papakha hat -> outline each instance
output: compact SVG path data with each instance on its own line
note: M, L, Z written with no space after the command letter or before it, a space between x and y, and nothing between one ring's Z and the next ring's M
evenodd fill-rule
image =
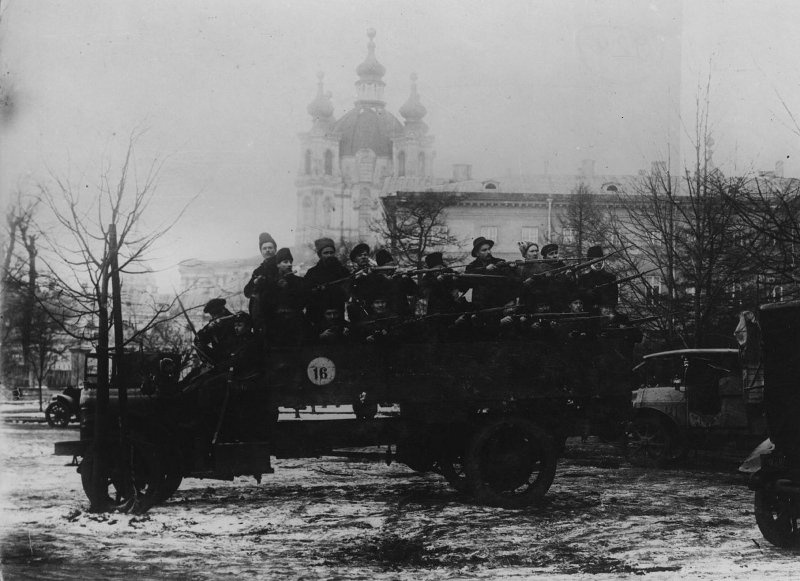
M594 246L588 247L587 254L587 258L590 259L603 257L604 255L602 247L598 245Z
M375 257L376 262L378 266L383 266L391 262L394 262L394 259L390 253L385 249L381 249L376 252Z
M277 246L276 242L270 234L266 232L263 232L259 234L259 250L263 244L267 242L271 242L273 245Z
M293 261L293 257L291 253L289 248L284 247L278 250L275 256L276 263L279 263L285 260Z
M443 257L443 252L434 252L425 256L424 260L427 268L432 268L436 266L444 266Z
M335 249L335 244L333 240L329 238L321 238L314 241L314 246L319 257L322 250L328 247Z

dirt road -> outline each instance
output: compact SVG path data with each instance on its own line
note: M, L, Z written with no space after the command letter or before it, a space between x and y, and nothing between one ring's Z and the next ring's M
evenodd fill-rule
M276 461L276 473L257 485L251 477L229 482L187 480L171 500L143 516L88 513L78 474L52 453L54 441L77 438L76 430L55 430L42 425L3 425L0 542L3 579L414 579L522 579L544 574L548 579L617 579L621 578L674 579L788 579L796 576L797 554L772 548L762 537L754 523L751 495L730 463L710 469L695 466L681 471L636 469L603 446L570 446L543 505L523 510L505 510L474 505L434 474L419 475L401 465L334 459Z

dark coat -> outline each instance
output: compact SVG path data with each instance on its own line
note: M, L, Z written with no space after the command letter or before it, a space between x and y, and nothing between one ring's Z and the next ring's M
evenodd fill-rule
M477 279L473 280L465 279L467 288L472 288L472 303L477 309L503 306L516 296L514 280L511 269L504 265L504 261L491 256L487 261L477 258L466 266L465 273L470 274L480 274L506 277L502 279ZM497 268L488 271L486 267L493 263Z
M615 275L607 271L602 270L590 270L578 278L578 287L584 293L586 305L589 309L598 310L600 305L615 306L618 304L619 293ZM599 288L600 285L608 285Z
M334 258L327 262L321 261L316 265L308 270L303 278L309 294L306 313L309 321L315 326L319 323L326 307L330 305L343 310L347 297L347 292L349 288L349 282L350 271L336 259ZM347 279L339 283L322 287L327 284L342 279Z
M262 310L262 299L261 295L267 286L268 281L276 279L278 276L277 264L274 256L263 261L253 272L250 279L243 289L244 296L249 299L249 312L257 328L263 327L264 314Z

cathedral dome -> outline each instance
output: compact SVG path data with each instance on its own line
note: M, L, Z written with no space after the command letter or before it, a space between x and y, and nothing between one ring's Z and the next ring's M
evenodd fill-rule
M375 58L375 47L374 38L377 32L373 29L369 29L367 33L369 38L368 47L368 54L364 62L357 66L356 72L362 82L380 82L386 71L385 67Z
M382 107L371 107L357 106L342 117L335 125L334 130L341 138L339 150L341 156L351 156L361 149L371 149L378 156L388 157L392 156L392 138L403 133L402 125L397 118Z
M411 75L412 86L411 84L411 93L407 101L400 107L399 112L403 118L410 122L420 121L426 115L427 110L421 103L417 90L417 76L415 73Z
M334 108L331 102L331 94L323 94L323 80L324 74L321 72L317 74L318 80L318 91L315 98L307 107L307 111L314 119L327 120L333 116Z

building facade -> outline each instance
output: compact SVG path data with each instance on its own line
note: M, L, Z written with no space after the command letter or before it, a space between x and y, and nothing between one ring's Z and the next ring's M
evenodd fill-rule
M410 94L407 100L399 109L402 122L387 109L383 96L385 67L375 57L375 30L369 29L366 59L356 67L356 100L353 107L339 119L335 119L331 93L324 92L323 73L319 73L317 95L307 108L311 121L310 131L300 134L300 160L296 182L297 190L297 222L295 248L300 261L309 259L314 239L327 236L337 241L364 240L373 243L370 223L381 215L380 197L386 178L413 178L415 184L433 184L434 160L433 139L423 119L427 112L417 92L416 75L412 75Z

